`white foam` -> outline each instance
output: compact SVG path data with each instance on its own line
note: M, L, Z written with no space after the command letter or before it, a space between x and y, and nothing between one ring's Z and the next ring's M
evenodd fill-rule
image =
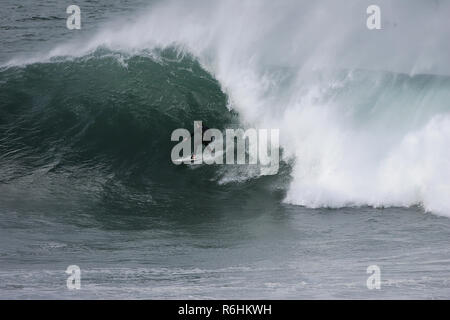
M141 12L133 22L111 24L81 44L69 42L35 58L31 62L50 59L56 56L83 56L101 47L134 54L147 50L174 45L193 54L217 78L244 121L261 128L281 128L280 138L287 155L296 157L292 180L286 202L313 207L336 207L352 205L397 206L423 205L426 210L450 215L449 179L450 172L449 155L450 135L449 108L445 104L448 88L415 87L407 81L395 84L375 74L355 80L350 71L344 79L329 70L344 68L350 70L363 68L412 74L423 73L450 74L450 53L448 17L450 2L430 4L416 1L378 1L382 10L383 30L369 32L365 26L366 8L371 2L350 1L344 6L335 1L245 1L239 0L215 1L163 1ZM28 62L17 59L9 64Z

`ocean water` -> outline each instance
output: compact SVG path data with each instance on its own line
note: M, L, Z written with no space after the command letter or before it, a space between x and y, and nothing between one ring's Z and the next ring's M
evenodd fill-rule
M382 15L382 30L368 30L366 25L368 1L279 1L104 1L80 0L81 30L66 29L68 1L3 1L0 13L0 299L185 299L450 299L450 47L449 3L445 1L378 1ZM278 173L268 176L255 165L175 166L170 159L172 131L177 128L193 129L194 120L201 120L211 128L279 128L282 156ZM81 269L81 289L68 290L66 269L73 264ZM380 271L380 289L369 289L367 267L376 265Z

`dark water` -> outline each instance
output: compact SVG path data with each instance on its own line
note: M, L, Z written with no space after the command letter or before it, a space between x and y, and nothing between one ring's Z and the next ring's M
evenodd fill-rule
M420 207L375 209L370 207L331 209L312 209L283 203L292 178L292 164L283 161L276 176L258 176L236 167L205 166L197 167L174 166L170 160L170 133L177 128L191 128L193 121L201 119L211 127L222 129L239 125L241 115L227 108L228 99L217 80L200 66L195 58L170 48L156 51L150 55L128 56L124 61L120 54L100 48L88 56L72 59L2 68L0 72L0 299L29 298L290 298L450 298L450 219L425 212ZM32 1L6 1L2 6L0 60L6 62L20 55L32 56L34 51L47 49L67 39L73 33L65 28L65 1L46 1L38 4ZM78 37L89 33L111 17L132 15L145 1L86 1L77 2L87 15ZM65 270L70 264L81 267L81 290L67 290ZM381 290L368 290L366 268L375 264L381 268Z

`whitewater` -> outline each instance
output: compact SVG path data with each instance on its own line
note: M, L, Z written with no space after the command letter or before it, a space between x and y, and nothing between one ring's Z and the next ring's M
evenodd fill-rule
M450 218L450 52L449 1L376 1L381 10L381 30L368 30L366 9L373 1L272 1L142 0L93 2L80 0L82 30L66 29L66 3L50 0L38 5L29 0L20 4L7 0L0 21L0 251L0 298L170 298L295 298L449 298ZM170 160L172 131L179 128L191 129L195 120L224 132L228 128L279 129L281 163L277 175L267 175L253 165L177 167ZM83 276L80 292L66 290L66 269L70 265L80 265ZM371 265L381 266L382 290L366 289L367 269Z

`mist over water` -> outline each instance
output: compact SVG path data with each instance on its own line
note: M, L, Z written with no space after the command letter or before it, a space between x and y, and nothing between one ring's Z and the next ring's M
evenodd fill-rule
M449 78L450 30L447 14L450 10L450 4L445 1L379 1L382 17L382 29L370 31L366 26L368 1L349 1L344 5L338 1L188 1L162 1L144 9L131 21L112 20L97 33L79 42L68 42L35 59L40 60L64 56L86 56L101 47L130 56L148 53L160 48L174 47L181 52L192 54L218 81L228 96L231 108L238 111L244 124L261 128L279 128L286 156L295 158L291 183L285 202L312 207L333 207L369 205L378 207L419 205L430 211L446 215L450 213L449 187L448 182L450 169L446 147L450 143L448 130L449 112Z

